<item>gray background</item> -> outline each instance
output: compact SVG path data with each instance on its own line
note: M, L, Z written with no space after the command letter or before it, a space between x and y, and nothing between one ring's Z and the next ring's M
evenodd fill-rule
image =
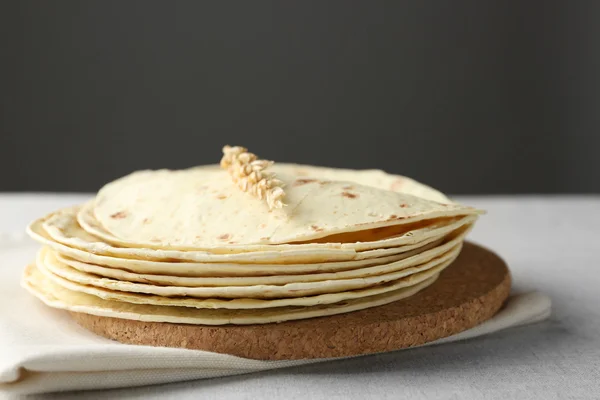
M222 144L242 144L265 158L341 167L378 168L415 177L450 193L600 192L600 167L595 157L600 147L600 23L600 1L492 2L468 1L212 1L3 1L0 6L0 191L92 191L107 181L136 169L165 167L176 168L219 161Z

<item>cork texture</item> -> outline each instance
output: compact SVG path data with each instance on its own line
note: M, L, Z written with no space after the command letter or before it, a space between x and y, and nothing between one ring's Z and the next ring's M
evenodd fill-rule
M274 324L235 326L208 326L135 321L77 313L70 314L83 327L101 336L129 344L188 348L228 354L248 358L266 360L282 360L349 356L390 351L419 345L469 329L492 317L501 307L509 295L511 283L510 273L504 261L492 252L467 241L457 260L443 272L434 284L413 296L387 305L345 314Z

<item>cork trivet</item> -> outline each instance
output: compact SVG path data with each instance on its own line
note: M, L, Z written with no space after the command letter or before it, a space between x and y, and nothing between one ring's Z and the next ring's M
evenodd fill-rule
M463 250L455 262L444 271L435 283L412 297L382 306L345 314L274 324L235 326L211 326L135 321L77 313L71 313L74 319L82 326L99 335L125 343L133 344L198 349L256 359L276 360L349 356L389 351L419 345L469 329L492 317L500 308L509 295L511 280L506 264L494 253L471 243L465 243Z

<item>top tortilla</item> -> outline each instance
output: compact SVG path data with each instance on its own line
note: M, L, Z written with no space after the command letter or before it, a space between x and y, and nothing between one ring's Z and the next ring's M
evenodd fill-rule
M101 227L111 235L132 247L156 248L231 252L248 251L247 247L252 246L257 251L281 244L329 243L333 242L345 244L379 240L402 233L401 226L419 221L448 217L478 214L479 210L453 203L440 203L408 194L347 181L310 177L311 170L303 171L300 166L275 166L271 168L285 184L287 206L279 210L269 210L266 203L238 189L225 171L209 167L175 171L165 170L136 172L107 185L100 190L92 207L94 217ZM329 172L330 177L345 176L341 174Z

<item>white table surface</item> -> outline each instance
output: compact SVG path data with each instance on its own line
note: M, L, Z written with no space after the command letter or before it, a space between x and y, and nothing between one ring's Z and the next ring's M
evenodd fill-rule
M600 196L567 196L475 197L458 197L462 202L489 210L488 214L482 217L471 235L471 239L497 251L508 263L513 273L515 291L536 289L548 294L553 299L553 316L547 321L463 342L396 352L347 360L234 377L130 389L30 397L36 398L109 399L332 399L510 399L514 398L565 399L600 399L600 240ZM90 197L81 195L17 194L0 194L0 235L19 238L26 223L35 217L65 205L74 204Z

